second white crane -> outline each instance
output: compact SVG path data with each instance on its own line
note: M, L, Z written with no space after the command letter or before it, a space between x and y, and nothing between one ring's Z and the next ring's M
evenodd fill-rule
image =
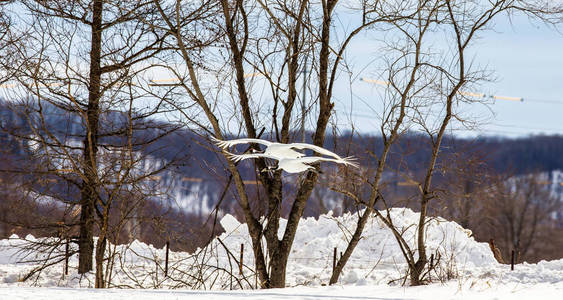
M322 157L315 157L311 156L307 157L289 158L270 155L263 153L240 154L240 155L228 153L230 159L236 162L246 159L263 157L278 160L278 166L276 167L270 166L260 171L277 170L283 170L289 173L299 173L309 171L317 172L317 169L311 165L318 162L332 162L352 166L358 168L358 165L353 157L349 157L337 159Z
M212 141L218 146L223 149L227 149L232 146L239 144L246 144L253 143L265 145L266 147L263 153L268 155L275 156L279 158L297 158L306 156L305 154L294 150L299 150L310 149L322 155L329 156L339 160L343 158L331 151L315 145L304 143L287 143L289 144L266 141L262 139L246 138L224 141L211 137Z

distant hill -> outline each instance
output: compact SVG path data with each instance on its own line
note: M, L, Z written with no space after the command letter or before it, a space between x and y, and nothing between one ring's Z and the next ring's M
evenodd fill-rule
M147 156L141 163L144 169L171 160L177 161L173 167L150 178L166 185L167 203L154 203L174 208L172 218L195 224L192 228L199 227L204 222L209 225L208 215L213 212L225 187L228 176L223 158L211 149L218 149L206 141L199 133L182 127L146 147L135 149ZM447 186L452 179L463 175L468 182L484 174L507 174L511 176L540 172L547 175L554 191L563 193L563 188L558 181L563 180L554 170L563 170L563 135L548 136L534 136L518 138L490 137L469 139L448 137L443 142L435 183ZM428 140L423 135L411 133L401 137L391 150L384 181L388 190L392 191L391 195L402 195L400 191L410 189L398 172L415 179L423 175L429 156ZM27 118L36 118L23 110L15 109L0 100L0 169L5 171L20 162L33 163L32 156L33 152L30 146L13 135L12 128L18 128L19 134L31 134ZM346 156L355 155L363 169L373 167L377 163L370 153L380 154L382 146L380 137L374 135L352 136L348 132L337 137L328 135L324 147ZM335 166L325 163L319 185L315 188L305 210L305 216L316 216L329 210L334 210L336 214L353 208L353 203L344 201L342 196L328 188ZM55 107L47 107L46 123L51 130L62 137L66 136L79 146L84 138L84 130L78 118ZM255 171L252 162L242 162L238 167L258 206L266 202L259 199L263 194L256 191ZM111 111L102 117L102 131L110 131L123 125L125 115L117 111ZM238 206L233 193L227 193L220 207L222 213L238 213ZM285 197L290 200L298 176L285 176ZM71 202L78 200L76 192L60 184L59 196ZM144 126L148 129L140 129L134 135L139 138L156 136L158 132L150 126ZM4 190L9 181L10 173L0 171L0 189ZM118 137L102 137L102 144L120 142ZM152 120L151 125L173 126L174 125ZM273 136L266 132L260 137L274 141ZM0 193L0 205L10 195ZM289 201L284 201L283 213L289 210ZM198 246L201 242L189 244L189 249ZM241 151L245 149L241 144L236 151ZM313 133L307 132L307 138L311 137ZM55 179L51 184L59 186ZM194 237L202 235L194 232ZM143 229L147 232L155 229Z
M202 145L210 145L198 134L186 129L179 129L145 148L139 150L150 154L148 164L180 158L173 171L164 172L159 179L171 182L173 187L177 189L172 191L177 202L185 209L196 214L205 214L213 209L225 181L224 162L222 158ZM534 172L550 172L554 170L563 170L563 136L534 136L512 139L501 137L493 137L466 139L447 137L442 144L442 161L447 164L452 160L460 160L477 159L486 165L488 172L509 173L516 175ZM424 170L429 156L427 140L424 136L417 134L408 134L401 137L390 153L389 166L391 170L398 170L414 174ZM368 155L368 151L379 154L381 147L381 139L377 136L352 136L346 133L338 137L327 135L325 147L341 154L357 156L362 167L374 164L374 159ZM25 111L15 111L4 102L0 101L0 141L2 145L0 160L19 158L25 158L25 153L30 149L8 133L11 127L17 126L26 128ZM53 130L62 136L70 133L78 143L83 139L83 129L79 119L54 107L46 107L48 112L46 121ZM101 127L106 129L109 123L114 127L123 122L125 116L118 112L112 111L104 116ZM244 163L239 166L245 180L252 182L255 178L251 163ZM152 129L148 129L141 136L158 134ZM262 137L268 139L273 138L266 133ZM30 132L27 128L20 132Z

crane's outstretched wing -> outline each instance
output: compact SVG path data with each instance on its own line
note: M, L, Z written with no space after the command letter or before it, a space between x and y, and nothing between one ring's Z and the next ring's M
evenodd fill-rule
M226 152L229 159L234 162L238 162L245 159L254 158L259 158L261 157L279 160L279 158L275 156L265 154L261 153L257 153L239 154L235 154L228 152Z
M223 149L226 149L232 146L237 144L250 143L255 143L264 145L268 146L272 144L271 142L265 140L259 139L250 138L246 138L231 140L226 141L220 140L212 136L210 136L211 140L219 147Z
M308 156L310 157L304 157L296 159L306 164L310 164L322 161L333 162L337 163L351 166L357 168L359 168L359 164L354 161L357 160L353 157L347 157L339 159L328 158L322 157L314 157Z
M293 148L301 150L304 149L310 149L320 154L333 157L336 159L341 159L343 158L333 152L318 146L310 144L304 143L292 143L287 145L291 146Z

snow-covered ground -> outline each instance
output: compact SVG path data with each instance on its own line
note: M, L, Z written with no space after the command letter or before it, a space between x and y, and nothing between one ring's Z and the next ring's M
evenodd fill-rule
M287 289L255 290L256 280L247 227L228 214L220 221L226 232L213 241L208 248L192 253L170 252L169 277L164 277L164 251L136 241L129 245L111 246L111 253L115 254L111 274L111 290L92 290L93 274L81 277L76 274L77 258L71 257L69 276L63 276L63 263L57 263L24 282L20 280L38 265L34 263L17 263L23 260L34 260L35 256L25 256L19 249L30 242L45 241L28 236L23 240L15 236L8 240L0 240L0 299L118 299L123 298L148 299L327 299L538 299L563 299L563 260L518 265L510 272L510 266L498 264L494 259L487 244L475 242L469 231L452 222L437 218L430 221L427 232L428 253L434 253L439 265L431 274L432 283L419 287L406 287L401 285L406 267L396 242L388 229L376 219L371 219L362 239L344 272L338 285L324 286L328 281L332 266L332 256L335 247L342 251L355 225L356 215L350 214L338 218L328 214L316 219L310 218L301 220L287 270ZM403 228L407 236L413 236L418 214L408 209L393 209L394 223ZM239 274L238 263L242 243L245 249L243 274ZM285 222L281 222L280 235L284 230ZM64 246L52 253L63 253Z
M247 300L291 299L322 300L334 299L352 300L431 299L435 300L448 299L527 299L534 300L561 299L563 292L563 285L546 283L529 286L524 286L516 284L509 284L493 287L474 287L466 286L460 287L457 283L453 282L445 285L431 285L419 287L392 287L384 285L368 286L299 287L293 288L265 290L219 291L169 290L134 290L112 289L99 290L89 289L16 287L0 288L0 299L41 299L52 300L56 299L67 300L79 299L84 300L99 300L122 299L149 300L155 299L162 300L190 299Z

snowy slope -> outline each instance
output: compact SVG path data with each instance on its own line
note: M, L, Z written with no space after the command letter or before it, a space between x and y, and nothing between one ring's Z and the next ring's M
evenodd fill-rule
M293 249L289 259L287 274L287 289L268 291L229 292L220 290L256 288L250 243L247 233L247 227L228 214L220 221L226 232L213 241L208 247L191 254L179 252L170 253L170 269L168 278L164 277L164 251L136 241L129 245L112 246L116 259L112 274L112 287L138 289L129 291L118 290L98 291L74 288L93 286L93 273L80 278L76 273L77 257L72 257L70 264L71 268L69 276L63 277L63 263L58 263L25 282L20 282L21 278L38 264L16 262L34 258L17 251L25 242L14 235L10 240L0 240L0 299L77 299L116 299L126 297L135 297L141 299L175 299L182 298L215 299L227 298L234 299L327 299L512 299L516 298L527 299L530 295L541 296L545 299L556 299L556 295L563 291L563 260L517 265L515 271L510 271L510 267L496 263L486 244L474 241L469 232L455 223L437 217L429 223L427 234L429 252L441 256L439 268L432 274L433 284L421 287L402 287L398 282L388 283L403 276L406 268L396 243L389 230L375 219L370 219L365 233L343 274L338 286L324 287L330 275L334 247L342 251L349 233L354 227L356 216L351 213L338 218L328 214L316 219L310 218L301 220ZM413 236L419 214L407 209L393 209L396 224L403 227L407 235ZM237 263L242 243L245 249L243 275L239 274ZM137 288L164 289L160 290L141 291ZM280 235L285 228L285 220L280 227ZM29 235L27 241L39 241ZM193 290L217 290L214 293ZM447 281L448 275L455 275L453 279ZM183 289L183 291L173 291L169 289Z

